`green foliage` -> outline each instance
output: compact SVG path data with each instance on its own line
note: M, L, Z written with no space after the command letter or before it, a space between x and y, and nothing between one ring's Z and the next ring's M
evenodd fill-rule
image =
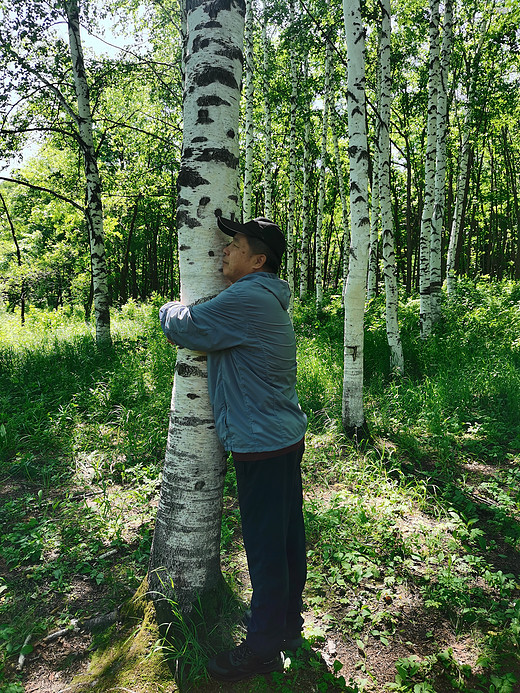
M435 642L435 625L421 642L409 643L415 655L400 658L389 690L412 692L446 690L480 693L513 691L520 644L520 603L515 564L520 539L519 422L512 409L517 404L519 315L518 284L485 282L461 288L461 303L449 302L431 340L425 343L418 338L418 305L414 299L402 304L401 313L408 376L395 380L386 370L384 308L380 298L371 302L367 311L367 351L366 407L374 442L362 452L343 436L340 423L342 316L338 299L317 316L312 303L295 305L301 400L311 422L303 465L309 570L305 605L316 612L316 626L307 625L305 634L310 650L292 657L282 678L268 681L273 690L327 690L362 691L378 675L370 670L374 650L386 658L411 637L412 621L441 624L457 638L471 640L476 654L471 664L461 664L445 644ZM23 329L13 315L4 313L0 322L0 478L8 491L0 508L0 557L7 570L0 591L0 670L20 654L27 634L37 636L89 613L67 600L78 580L102 592L105 612L121 602L145 575L153 530L151 500L155 497L165 441L175 353L159 331L155 305L141 306L132 301L113 314L114 344L110 349L97 350L90 327L74 311L29 311ZM225 482L222 551L226 580L237 588L243 565L237 558L240 525L234 469L230 461ZM326 665L312 649L323 648L331 632L358 650L355 671L342 672L338 663ZM195 660L187 670L202 674L204 658L218 646L214 641L206 651L191 646L169 654L183 661L189 649ZM46 605L51 594L62 602L53 616ZM412 618L406 608L406 594L415 598ZM263 679L258 679L251 690L262 690ZM195 630L184 640L198 643Z

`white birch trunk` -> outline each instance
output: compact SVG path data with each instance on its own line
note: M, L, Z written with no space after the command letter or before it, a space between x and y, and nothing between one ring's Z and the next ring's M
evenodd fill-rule
M289 192L287 226L287 249L286 253L287 273L287 281L291 289L291 294L289 311L292 316L293 309L295 278L295 242L294 238L295 228L295 207L296 185L296 120L298 101L298 79L296 58L295 51L290 51L290 58L291 91L290 110L289 155ZM291 26L294 22L294 3L290 2L290 20Z
M439 73L440 79L437 103L437 132L434 207L430 245L430 306L432 322L438 321L440 317L441 288L442 286L441 259L442 233L445 208L446 167L446 141L448 126L448 76L453 40L453 7L452 0L446 0L443 27L443 33Z
M446 273L447 281L447 292L448 296L452 295L456 287L456 280L455 263L456 251L462 230L461 225L464 196L468 171L470 148L471 116L469 105L465 114L463 130L463 138L461 152L459 160L459 170L457 180L455 206L450 235L447 257Z
M379 55L380 82L381 86L379 114L379 183L381 215L381 231L385 284L386 314L386 326L387 338L390 350L390 366L392 371L400 375L404 375L404 359L398 321L398 294L395 252L395 244L391 205L390 170L390 138L389 134L391 101L390 35L391 33L390 0L381 0L382 20L380 36Z
M378 267L378 248L380 224L379 176L379 153L377 153L372 171L371 194L371 221L369 253L367 283L367 299L372 299L377 295ZM380 108L381 98L381 71L379 68L376 73L376 93L377 107ZM381 127L379 116L377 114L376 133L376 149L380 147L379 135Z
M316 268L315 272L316 288L316 306L318 310L323 302L323 240L322 235L323 225L324 205L326 190L326 163L327 147L330 77L331 50L329 41L327 41L326 50L324 73L323 112L319 172L319 193L316 226Z
M264 214L266 218L273 220L272 211L272 137L271 108L269 96L269 43L267 35L267 14L266 3L264 2L262 29L263 71L264 120L265 138L264 167Z
M235 216L238 205L237 190L239 153L238 132L243 33L245 8L243 0L224 2L205 1L188 4L184 107L184 128L181 166L178 177L178 228L181 287L181 302L189 304L215 296L226 285L221 272L222 250L228 239L217 228L216 215ZM206 354L179 349L176 364L167 447L157 519L150 560L149 582L151 590L172 596L172 584L176 601L182 610L189 611L196 596L211 594L221 583L219 555L223 484L225 475L225 457L216 434L207 388Z
M459 159L459 169L457 181L455 206L448 249L446 273L447 279L447 291L449 297L456 288L455 260L457 247L462 231L462 215L465 191L467 179L471 146L471 132L473 117L472 108L476 79L476 71L480 60L482 49L488 26L487 22L483 21L478 45L473 60L472 73L470 77L470 86L468 90L468 101L465 110L461 151Z
M355 433L365 426L363 399L364 318L370 226L368 198L368 153L366 125L365 76L365 31L362 21L359 0L343 0L348 62L347 102L348 108L350 180L351 240L349 260L349 269L345 295L344 360L342 411L343 425L346 431Z
M307 286L309 258L309 161L310 117L307 108L304 130L303 180L302 185L302 215L301 238L300 265L300 273L299 296L302 301L307 293Z
M86 212L89 234L96 331L96 341L98 345L107 345L111 343L109 302L103 223L103 210L101 192L101 181L97 164L97 156L94 144L92 115L80 33L79 12L77 0L67 0L64 5L67 17L69 44L78 109L77 121L83 158L86 181Z
M424 340L430 335L432 323L430 295L431 291L430 268L430 247L432 231L432 223L434 207L437 124L437 102L440 78L439 59L439 0L430 0L430 13L429 34L430 38L429 61L427 135L427 140L425 162L425 182L424 203L421 222L420 241L420 275L419 279L420 297L420 322L421 336Z
M246 4L246 8L244 38L244 50L245 54L244 75L245 107L245 138L243 200L243 220L248 222L252 217L252 203L253 164L254 144L254 121L253 117L254 105L254 81L253 77L254 71L253 38L253 15L252 0L245 0Z
M345 257L345 250L349 248L350 242L349 215L349 206L347 202L347 198L345 188L343 169L341 161L339 146L336 128L337 128L337 120L336 118L332 128L332 135L336 168L338 183L338 187L342 212L342 231L343 229L342 243L343 251ZM345 261L343 264L343 288L345 285L346 278L345 267Z

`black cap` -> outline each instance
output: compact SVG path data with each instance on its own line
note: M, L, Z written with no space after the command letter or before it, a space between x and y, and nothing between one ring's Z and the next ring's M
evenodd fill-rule
M242 223L221 217L217 217L217 223L221 231L230 236L233 236L237 233L241 233L247 236L257 238L263 242L272 252L277 261L279 267L283 255L286 249L286 240L280 228L273 222L266 218L261 217Z

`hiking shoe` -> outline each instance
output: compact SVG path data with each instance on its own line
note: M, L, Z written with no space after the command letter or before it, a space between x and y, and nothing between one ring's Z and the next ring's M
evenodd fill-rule
M285 638L281 647L282 651L286 651L295 652L305 643L304 638L300 635L292 638Z
M261 674L267 674L273 672L283 672L284 668L284 662L280 653L268 660L264 660L253 653L244 640L242 643L232 650L221 653L208 662L207 669L211 676L222 681L234 682L249 678Z

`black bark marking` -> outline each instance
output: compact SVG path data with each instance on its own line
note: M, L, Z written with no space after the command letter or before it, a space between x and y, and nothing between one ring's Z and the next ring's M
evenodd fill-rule
M192 142L195 143L202 143L207 141L208 139L208 138L200 136L192 139Z
M181 377L192 377L194 376L203 378L207 377L204 371L198 367L183 363L177 363L175 367L175 372Z
M205 179L201 176L199 172L187 166L181 166L177 179L177 189L179 190L184 187L191 187L192 189L197 187L200 185L204 185L209 184L209 181Z
M235 132L233 129L229 129L226 134L228 138L233 139L235 138Z
M176 215L178 227L186 226L192 229L198 227L202 225L198 220L190 216L188 211L184 210L178 210Z
M196 157L195 158L196 161L217 161L223 163L229 168L236 169L240 160L235 156L226 148L207 148Z
M216 21L212 20L214 21L203 22L198 25L195 27L195 31L202 31L208 29L218 28L222 28L222 24L220 22Z
M228 200L229 199L236 203L238 202L238 196L236 195L232 195L228 196Z
M196 36L194 42L193 40L192 52L193 54L201 50L205 49L209 46L210 42L211 41L207 38L203 38L200 36Z
M213 119L209 117L209 111L206 109L199 109L198 114L197 120L197 124L209 124L214 122L214 120Z
M183 251L190 250L191 248L191 246L188 246L183 244L179 247L179 251Z
M208 254L209 257L214 257L215 255L214 251L209 251Z
M201 480L200 480L195 483L195 490L199 491L203 489L205 486L205 481Z
M184 198L179 197L177 202L178 206L191 206L191 202L188 200Z
M215 211L215 216L218 217L222 216L222 210L219 208L218 207Z
M183 158L191 158L193 155L193 148L189 147L185 147L183 151Z
M223 105L230 106L231 104L227 101L216 95L210 95L206 96L202 96L197 99L197 105L201 107L214 106L218 106Z
M205 206L210 202L210 198L207 196L205 196L201 198L198 205Z
M197 75L194 76L193 81L198 87L205 87L215 83L219 83L234 90L238 90L239 88L233 72L219 67L209 66L203 70Z
M194 400L200 398L200 396L194 393L188 393L187 396L189 399Z

